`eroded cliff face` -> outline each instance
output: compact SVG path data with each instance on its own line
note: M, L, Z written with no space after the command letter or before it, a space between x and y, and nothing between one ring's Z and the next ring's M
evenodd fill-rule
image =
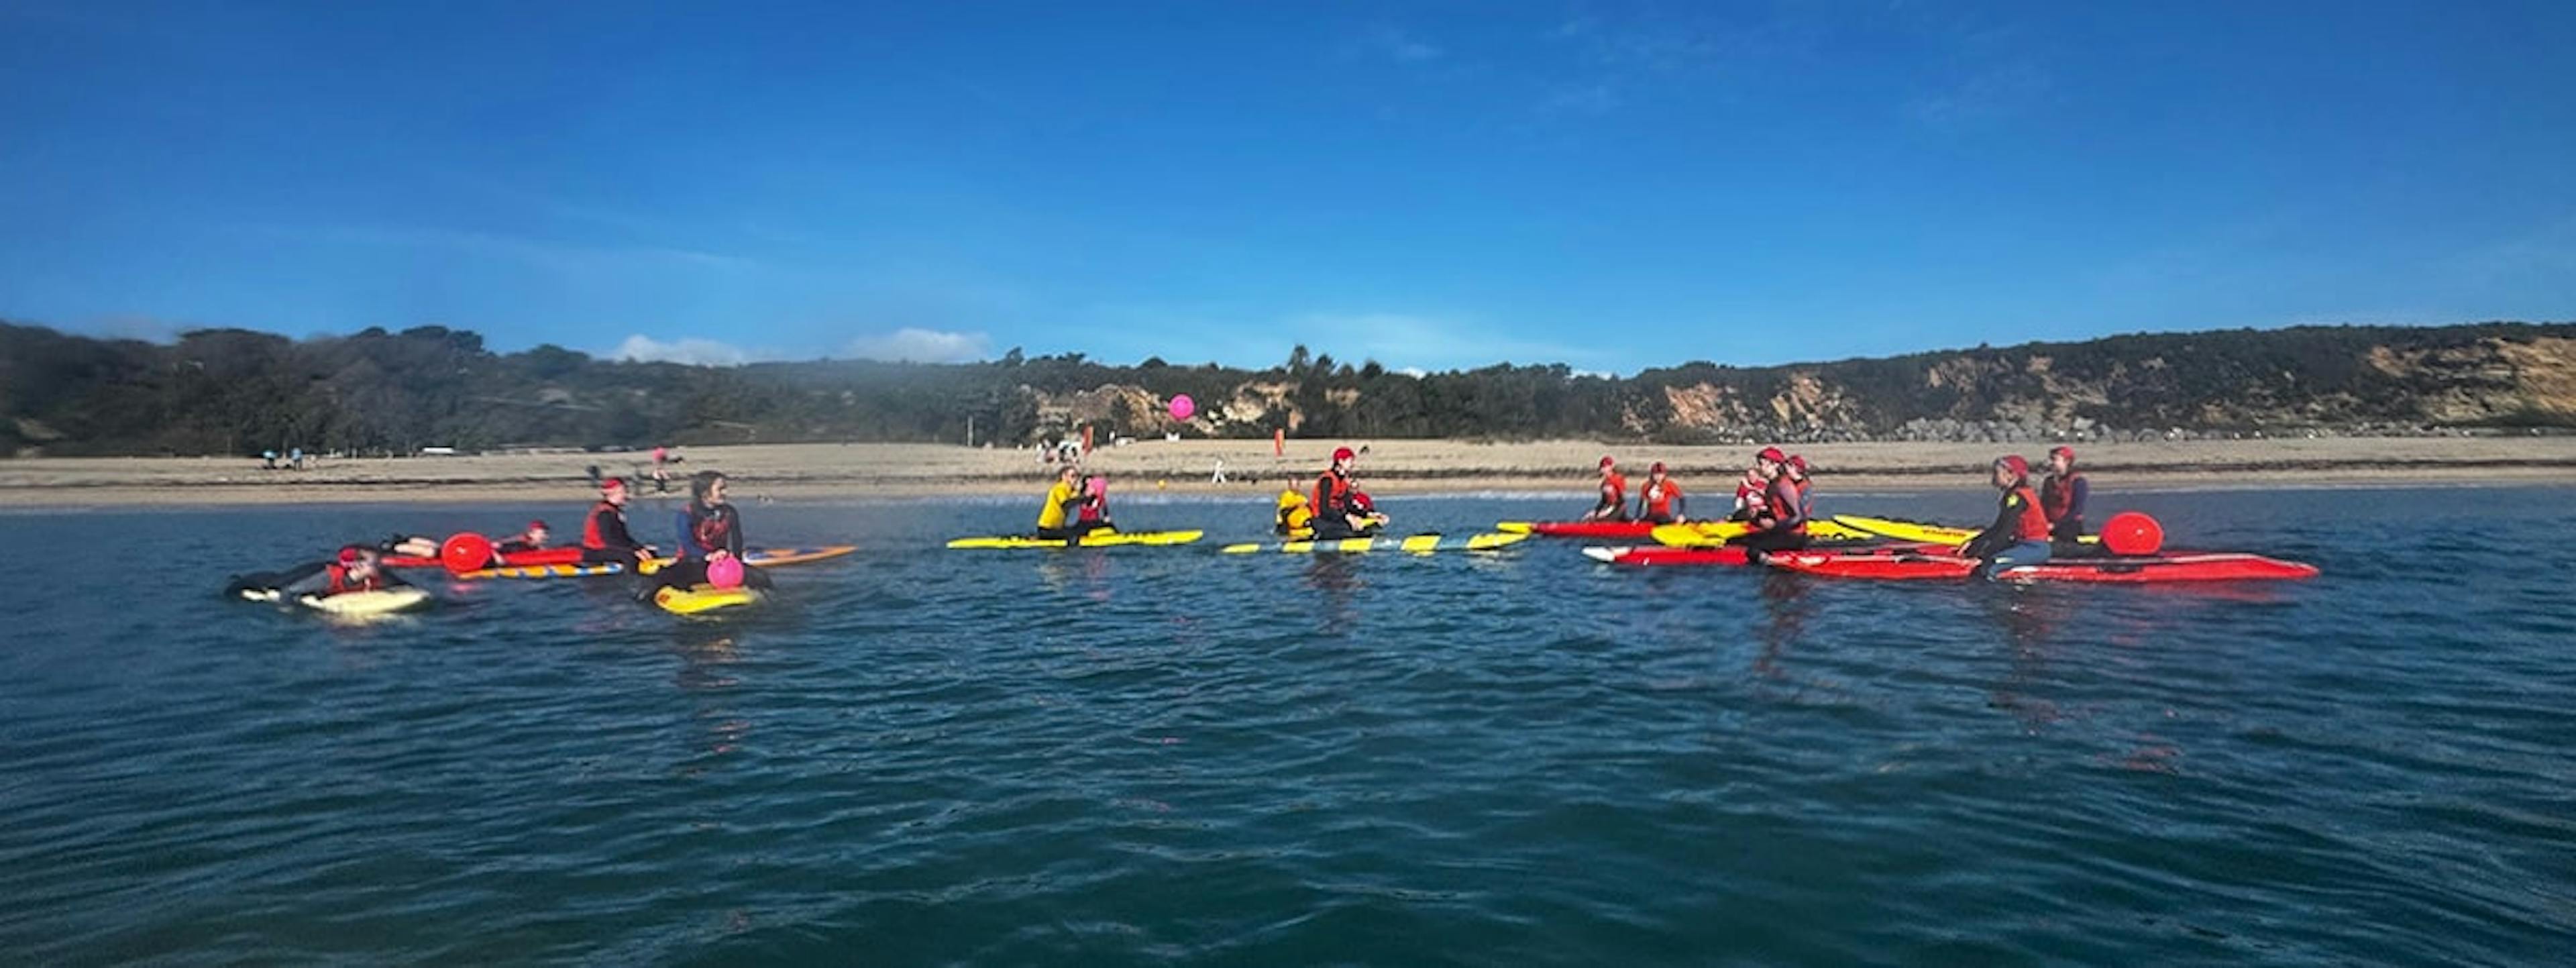
M1807 365L1759 370L1716 370L1706 379L1635 387L1598 412L1619 431L1641 436L1672 433L1713 438L2007 440L2261 430L2292 433L2305 429L2401 431L2411 427L2533 423L2576 424L2576 339L2547 336L2528 339L2483 338L2428 349L2375 345L2333 356L2286 359L2182 347L2182 354L2107 352L2090 344L1935 354L1918 359ZM1296 379L1247 380L1185 422L1170 420L1165 398L1139 385L1109 384L1076 393L1036 395L1041 426L1058 431L1087 423L1112 426L1122 433L1265 437L1274 427L1298 434L1321 413L1341 415L1420 399L1420 385L1406 382L1392 397L1371 400L1372 384L1336 385L1309 394Z

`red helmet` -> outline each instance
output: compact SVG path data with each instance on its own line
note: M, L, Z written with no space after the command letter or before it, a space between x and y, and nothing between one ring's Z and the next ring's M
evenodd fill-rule
M1355 459L1356 454L1350 447L1342 447L1335 450L1332 456L1332 460L1337 463Z
M1611 456L1603 456L1599 462L1599 466L1603 468L1610 468L1616 465L1616 460Z
M2006 469L2015 477L2027 477L2029 470L2028 461L2019 455L2008 455L1995 460L1995 466Z
M599 484L599 488L603 491L614 489L622 489L626 487L626 482L620 477L604 477Z
M2049 452L2050 456L2063 455L2071 461L2075 458L2075 453L2072 448L2068 446L2061 445L2051 449Z
M1661 474L1666 472L1666 463L1658 461L1651 464L1649 474Z
M1785 462L1803 475L1808 471L1809 466L1803 455L1790 455Z
M1775 446L1765 448L1756 455L1758 460L1782 463L1787 462L1787 456Z
M364 552L362 547L358 545L346 545L338 553L337 560L340 565L348 565L357 563L362 559Z
M531 520L528 525L528 530L550 530L545 522L541 520Z

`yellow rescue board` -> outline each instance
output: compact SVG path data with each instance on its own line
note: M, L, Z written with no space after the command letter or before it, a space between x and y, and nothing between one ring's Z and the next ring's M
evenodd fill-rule
M502 578L529 579L596 576L622 574L628 570L624 563L584 563L495 567L465 572L453 576L461 580L478 580ZM750 550L744 555L747 564L762 567L802 564L838 558L856 552L855 544L809 548L783 548ZM650 574L671 564L674 558L651 559L642 569L643 573Z
M1932 544L1963 545L1979 533L1977 529L1947 526L1907 520L1848 515L1835 515L1834 522L1870 535L1904 541ZM2084 535L2077 540L2088 543L2099 541L2099 535Z
M1092 533L1077 540L1039 538L1028 536L1005 536L960 538L947 542L946 547L952 549L1039 549L1043 548L1182 545L1198 541L1205 534L1201 529L1184 531Z
M689 615L757 603L764 598L763 592L745 587L720 588L710 585L696 585L685 589L666 587L656 590L653 602L659 607L674 614Z
M1651 533L1657 543L1672 547L1715 547L1751 532L1749 525L1738 521L1719 521L1657 526ZM1873 537L1871 533L1830 521L1810 521L1808 527L1808 537L1823 540L1854 540Z
M1377 551L1400 551L1420 554L1448 550L1487 551L1499 549L1529 539L1531 534L1495 532L1459 538L1436 535L1417 535L1400 538L1363 537L1322 541L1291 541L1278 544L1247 543L1224 546L1220 551L1225 554L1274 553L1302 554L1361 553Z

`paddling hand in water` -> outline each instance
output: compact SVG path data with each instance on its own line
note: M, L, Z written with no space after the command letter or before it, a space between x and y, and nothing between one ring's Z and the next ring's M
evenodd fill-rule
M1356 488L1351 476L1357 455L1349 447L1335 450L1330 467L1319 477L1311 500L1313 535L1316 540L1334 540L1372 535L1385 525L1387 518L1376 510L1370 498Z
M1095 477L1096 487L1084 482L1078 465L1069 463L1059 468L1056 481L1047 494L1037 519L1037 537L1049 540L1075 540L1095 530L1113 530L1107 516L1105 500L1105 479Z
M1667 466L1659 460L1650 466L1648 477L1639 487L1635 520L1656 524L1675 524L1684 522L1685 501L1681 488L1667 476Z
M1624 521L1628 519L1626 500L1627 480L1617 472L1615 458L1604 455L1599 463L1598 503L1580 518L1585 521Z
M1992 466L1991 481L2001 492L1996 520L1962 547L1963 556L1981 560L1971 575L1989 579L2001 569L2045 563L2052 557L2049 520L2028 479L2028 463L2017 454L1998 458Z

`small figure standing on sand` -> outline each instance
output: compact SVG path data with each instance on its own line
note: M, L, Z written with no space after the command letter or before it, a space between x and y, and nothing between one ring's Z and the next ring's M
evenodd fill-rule
M1600 476L1597 506L1582 514L1581 521L1623 521L1628 519L1626 495L1627 482L1625 478L1617 472L1615 459L1610 456L1603 456L1598 464Z

